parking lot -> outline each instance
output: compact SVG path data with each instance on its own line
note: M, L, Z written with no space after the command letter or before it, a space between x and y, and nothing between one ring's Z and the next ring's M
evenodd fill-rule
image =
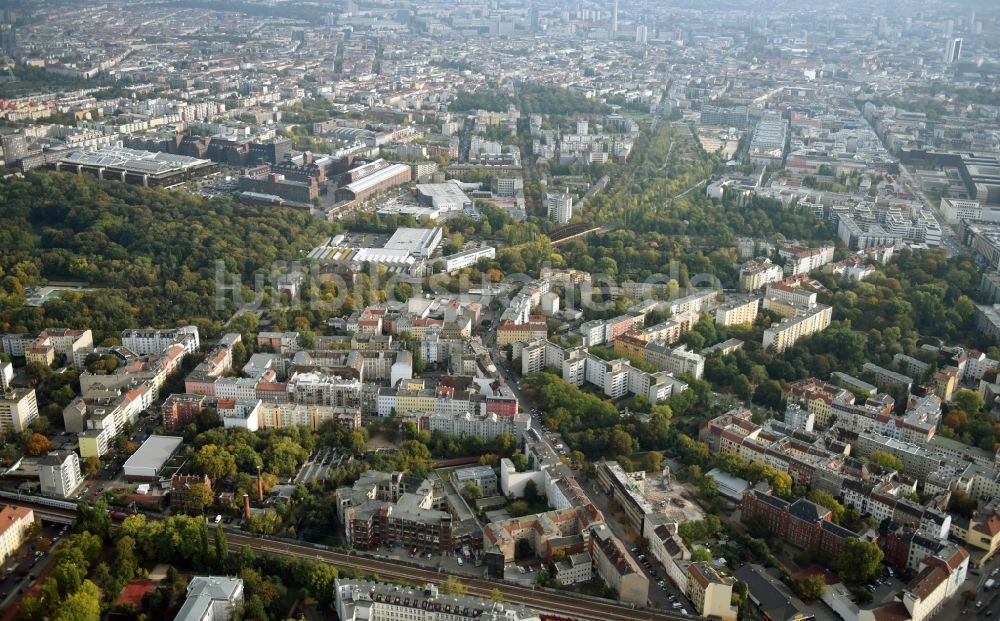
M633 547L630 551L642 566L650 579L649 600L650 605L667 610L672 610L684 614L693 614L694 608L685 595L667 576L660 563L653 558L641 553L638 547Z

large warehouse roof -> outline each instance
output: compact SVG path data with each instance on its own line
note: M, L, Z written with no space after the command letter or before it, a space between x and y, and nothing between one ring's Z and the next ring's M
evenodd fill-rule
M473 202L462 190L456 183L447 182L449 183L417 184L416 189L420 196L430 200L432 206L443 211L461 211L467 207L472 208Z
M152 174L158 174L203 166L212 165L211 161L186 156L155 152L151 152L112 146L104 146L99 149L84 151L75 151L60 160L67 164L77 164Z
M357 180L347 185L343 188L355 194L359 194L388 180L399 174L408 172L409 167L402 164L391 164Z
M125 476L154 477L178 449L184 440L178 437L151 435L125 463L123 468Z
M432 253L441 242L443 231L440 227L436 227L427 229L399 227L386 243L384 247L388 250L404 250L410 253L426 256Z

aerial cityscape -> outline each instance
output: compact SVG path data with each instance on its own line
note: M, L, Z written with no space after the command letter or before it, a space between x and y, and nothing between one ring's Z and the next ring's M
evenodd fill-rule
M695 621L947 621L1000 616L1000 4L989 0L764 1L759 0L0 0L0 621Z

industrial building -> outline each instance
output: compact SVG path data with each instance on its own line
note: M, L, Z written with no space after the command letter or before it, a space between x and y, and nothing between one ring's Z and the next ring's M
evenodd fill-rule
M391 164L382 160L378 160L369 164L348 171L345 175L351 181L336 190L335 198L339 201L360 201L386 190L410 182L412 178L412 167L402 164Z
M441 213L465 211L471 211L474 207L473 201L462 190L456 182L446 182L448 183L416 184L416 196L421 205L431 207Z
M124 477L128 480L149 480L154 479L183 443L183 438L165 436L151 435L132 456L127 459L123 468Z
M495 258L496 254L495 248L491 246L478 247L462 251L455 254L443 257L446 272L450 272L474 266L481 259L491 259Z
M54 165L57 171L70 172L78 174L89 173L105 180L112 180L147 186L167 186L203 176L216 171L218 167L210 160L163 153L159 153L109 146L104 146L99 149L87 151L74 151L58 160Z

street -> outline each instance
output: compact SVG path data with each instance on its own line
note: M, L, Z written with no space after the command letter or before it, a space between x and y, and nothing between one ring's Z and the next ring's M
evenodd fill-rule
M0 611L8 610L15 602L20 595L27 591L38 576L42 575L52 560L52 553L59 541L69 530L63 525L54 523L43 520L38 539L51 541L50 545L44 549L37 546L25 544L13 554L0 568Z
M606 522L615 534L628 547L633 549L629 552L650 578L649 606L666 610L673 610L674 602L680 602L684 607L678 611L694 612L694 607L686 597L669 578L658 562L651 558L639 558L639 551L626 535L625 530L614 517L608 506L608 499L596 486L594 482L578 479L585 492L604 514ZM532 416L532 425L544 440L552 460L558 460L562 452L570 452L558 432L541 429L540 415L535 410L530 408L519 386L519 378L508 367L496 344L496 330L499 316L499 312L483 338L484 345L488 346L495 365L520 403L522 408L531 410ZM576 478L578 471L563 466L562 475ZM561 451L556 447L563 447Z
M594 481L581 481L581 485L605 516L605 521L609 526L614 534L630 549L630 553L639 565L643 568L650 580L649 597L649 605L671 611L674 601L678 601L684 606L683 610L694 612L694 607L685 595L667 575L661 564L650 555L643 554L637 546L639 542L631 542L624 529L613 516L609 505L607 496L601 492ZM662 580L663 586L657 584Z
M954 597L947 601L936 616L937 619L958 619L964 617L976 616L982 618L1000 616L1000 591L995 587L991 590L985 587L986 582L991 579L1000 582L1000 557L995 556L976 571L971 566L965 582L958 589ZM966 591L975 591L975 600L969 601L961 594Z

